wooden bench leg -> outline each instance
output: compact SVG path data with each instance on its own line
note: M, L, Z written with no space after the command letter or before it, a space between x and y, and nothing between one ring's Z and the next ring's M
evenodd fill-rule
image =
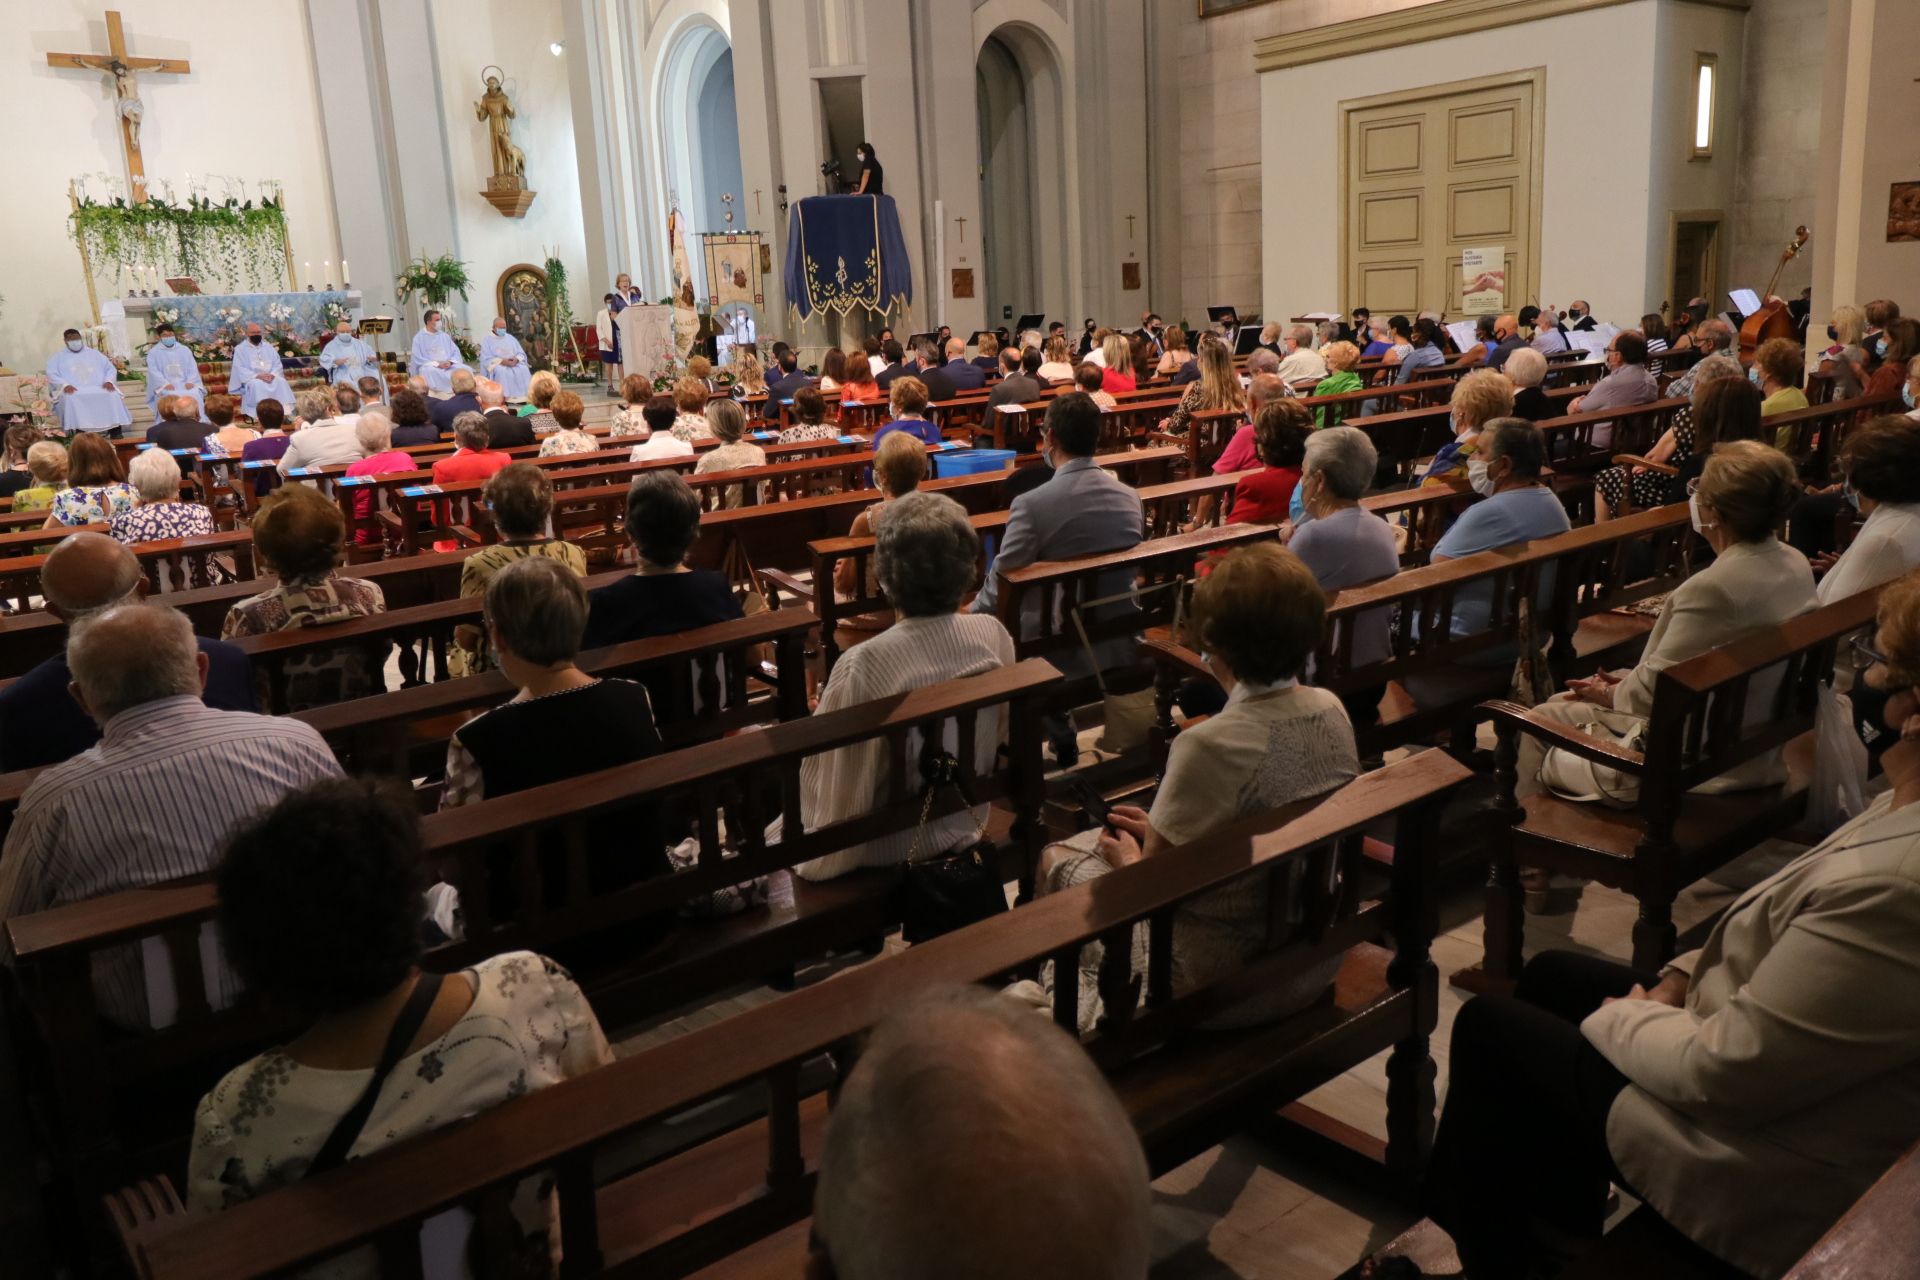
M1632 963L1637 968L1651 972L1657 970L1673 957L1677 940L1677 933L1672 916L1673 901L1671 895L1651 896L1641 899L1638 915L1632 930L1633 956Z
M1498 859L1490 864L1485 894L1484 943L1484 967L1486 979L1493 984L1511 984L1517 981L1524 959L1524 900L1518 865L1507 859Z

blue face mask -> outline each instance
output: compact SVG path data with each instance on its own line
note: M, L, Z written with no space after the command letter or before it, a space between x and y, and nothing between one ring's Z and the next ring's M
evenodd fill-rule
M503 327L496 327L492 330L494 337L502 337L506 336L507 330Z
M1762 381L1760 373L1758 369L1754 367L1750 367L1747 372L1750 382L1757 388L1762 388Z
M1910 410L1917 408L1912 383L1908 382L1902 385L1902 400L1906 407Z
M1858 513L1860 506L1860 494L1854 489L1849 480L1843 483L1843 495L1851 507Z
M1883 336L1876 341L1876 354L1882 358L1886 358L1888 346L1887 339Z
M161 338L161 344L166 347L170 348L176 346L176 340L174 336L170 335L166 335Z

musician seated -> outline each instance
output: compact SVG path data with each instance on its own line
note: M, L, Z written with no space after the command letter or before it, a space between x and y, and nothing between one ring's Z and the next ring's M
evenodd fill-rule
M1553 1256L1597 1236L1606 1217L1609 1181L1636 1196L1692 1241L1755 1277L1778 1277L1787 1271L1920 1134L1920 809L1920 577L1910 576L1886 589L1867 681L1890 693L1884 723L1901 739L1883 758L1891 789L1827 839L1739 897L1699 949L1677 957L1658 974L1564 951L1542 954L1528 963L1513 997L1476 997L1456 1017L1449 1051L1450 1083L1423 1190L1429 1214L1454 1237L1467 1276L1480 1280L1552 1274Z

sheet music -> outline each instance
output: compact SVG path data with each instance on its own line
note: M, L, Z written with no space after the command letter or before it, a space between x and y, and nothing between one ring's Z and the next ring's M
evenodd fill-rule
M1312 321L1337 321L1340 317L1339 313L1324 311L1306 312L1301 319Z
M1462 321L1450 323L1445 326L1446 331L1453 340L1457 349L1464 352L1473 346L1477 340L1475 322Z
M1762 305L1760 297L1751 289L1742 288L1729 291L1729 296L1736 307L1745 315L1751 315L1758 311Z
M1572 331L1567 334L1567 340L1571 348L1585 352L1590 356L1597 356L1603 353L1607 344L1610 339L1597 328L1591 331Z

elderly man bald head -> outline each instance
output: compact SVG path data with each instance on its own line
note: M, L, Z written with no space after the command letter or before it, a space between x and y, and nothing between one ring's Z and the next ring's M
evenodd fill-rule
M1031 1008L975 987L930 992L876 1030L841 1094L829 1126L814 1205L818 1249L808 1269L814 1279L865 1280L910 1276L920 1280L974 1280L979 1277L1045 1276L1052 1280L1130 1280L1147 1275L1150 1197L1146 1163L1136 1135L1109 1086L1079 1044Z
M42 766L65 760L93 746L100 738L100 729L69 693L71 674L65 653L55 653L0 691L0 772ZM147 584L136 556L128 547L101 533L83 532L67 536L49 554L40 572L47 613L71 625L113 608L140 602ZM207 663L208 677L204 695L208 705L221 710L252 711L256 705L248 657L235 646L202 637L196 642Z

